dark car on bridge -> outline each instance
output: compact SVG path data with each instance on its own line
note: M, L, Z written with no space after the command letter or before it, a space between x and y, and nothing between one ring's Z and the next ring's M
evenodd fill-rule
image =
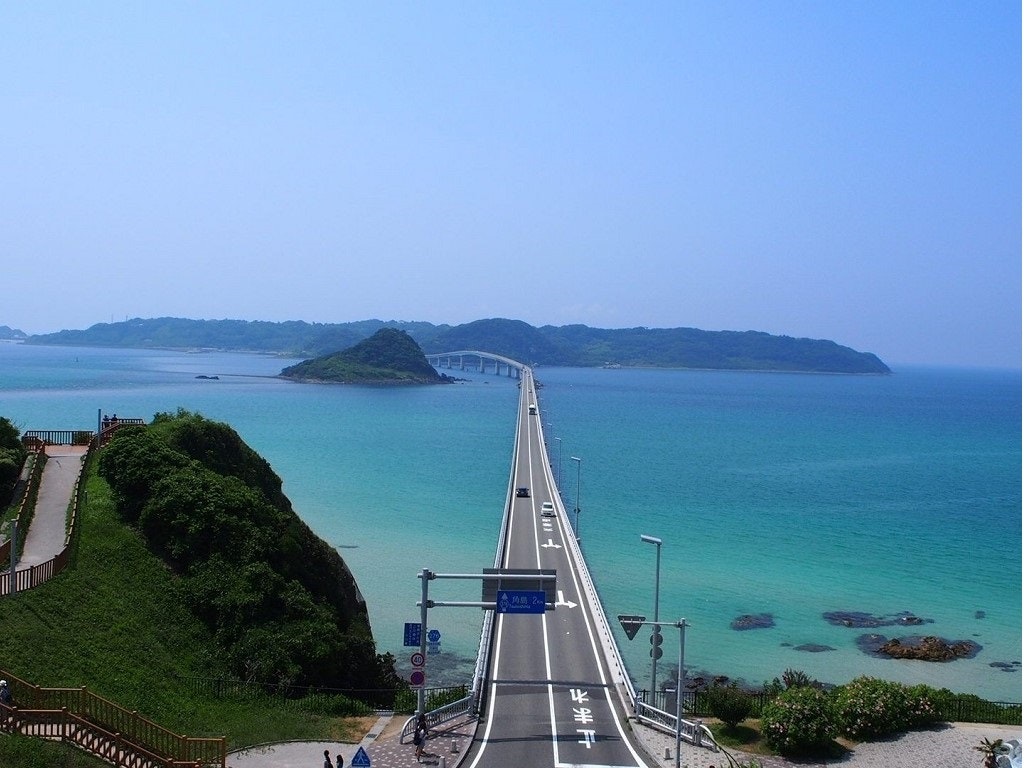
M530 497L530 491L529 487L517 487L515 492L516 497Z

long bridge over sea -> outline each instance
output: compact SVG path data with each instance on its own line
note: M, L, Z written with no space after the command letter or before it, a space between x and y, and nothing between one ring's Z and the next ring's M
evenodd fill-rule
M473 370L481 373L485 373L492 368L495 375L501 375L503 370L506 376L521 379L528 366L520 362L507 357L487 352L472 350L463 350L431 354L426 355L427 361L438 368L466 370Z
M517 766L644 766L653 764L624 723L634 720L675 735L680 740L718 750L710 732L701 724L677 719L678 714L655 708L640 698L630 679L586 565L572 519L562 503L547 452L535 379L530 366L505 357L473 349L427 355L435 366L518 377L520 390L514 456L509 478L497 551L492 566L479 576L484 585L482 607L487 609L473 684L468 700L429 715L437 723L464 707L479 714L479 725L471 747L461 764L473 768ZM427 611L446 606L430 600L428 585L442 578L474 578L474 574L436 574L423 569L422 626L427 627ZM533 594L533 605L508 604L511 596L525 603ZM679 699L672 696L670 709L674 710Z

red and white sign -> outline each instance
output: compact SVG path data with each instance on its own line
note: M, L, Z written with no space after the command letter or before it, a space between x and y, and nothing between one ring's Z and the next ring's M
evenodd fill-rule
M424 666L425 660L424 655L420 652L416 652L411 655L410 659L412 666L416 668L420 668Z

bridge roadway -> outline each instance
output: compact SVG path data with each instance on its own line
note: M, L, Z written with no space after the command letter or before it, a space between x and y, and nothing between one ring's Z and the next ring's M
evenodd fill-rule
M542 614L496 614L488 675L482 698L481 724L460 765L479 768L619 766L633 768L650 765L624 724L632 710L623 683L625 674L595 595L584 588L589 579L576 547L574 531L556 489L545 449L540 415L529 415L529 403L537 403L532 369L522 368L517 443L512 487L530 487L530 497L511 497L501 568L544 568L557 570L557 607ZM541 517L541 506L544 501L554 502L556 516Z

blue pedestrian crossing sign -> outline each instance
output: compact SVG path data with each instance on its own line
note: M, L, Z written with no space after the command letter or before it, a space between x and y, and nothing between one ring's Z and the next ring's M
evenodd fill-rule
M352 759L350 764L351 768L371 768L371 761L369 756L366 752L364 748L360 746Z

